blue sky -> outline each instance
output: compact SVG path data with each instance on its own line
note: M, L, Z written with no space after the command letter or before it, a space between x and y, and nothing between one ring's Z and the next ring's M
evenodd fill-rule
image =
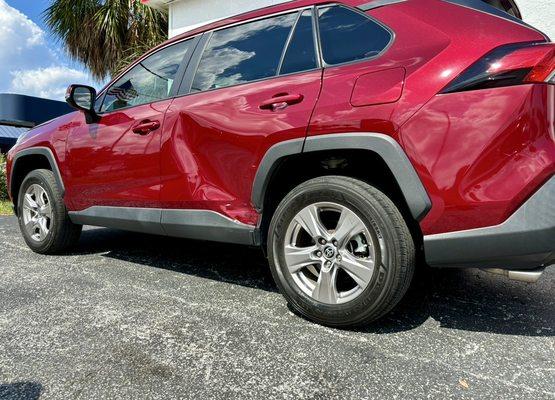
M59 100L63 100L66 87L72 83L82 83L89 84L98 88L101 84L92 80L89 73L82 65L71 60L65 52L62 44L57 42L43 22L42 14L52 0L0 0L0 94L5 92L25 94Z

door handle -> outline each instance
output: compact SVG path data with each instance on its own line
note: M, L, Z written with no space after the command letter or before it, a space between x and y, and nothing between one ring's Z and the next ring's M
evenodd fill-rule
M142 135L147 135L151 132L159 128L161 124L157 121L144 120L146 121L143 121L137 125L132 129L135 134Z
M271 98L262 102L259 107L261 109L268 109L274 111L280 110L285 108L291 105L296 104L302 102L304 96L301 94L284 94L282 95L278 95Z

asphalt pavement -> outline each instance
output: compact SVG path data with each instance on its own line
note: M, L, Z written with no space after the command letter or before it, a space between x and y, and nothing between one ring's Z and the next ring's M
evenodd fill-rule
M265 258L258 250L245 247L159 237L95 228L86 229L77 248L62 256L43 256L32 253L21 238L15 217L0 217L0 399L319 399L555 399L555 268L548 270L537 284L515 282L477 270L420 270L406 299L389 317L361 330L339 330L318 326L292 313L272 282Z

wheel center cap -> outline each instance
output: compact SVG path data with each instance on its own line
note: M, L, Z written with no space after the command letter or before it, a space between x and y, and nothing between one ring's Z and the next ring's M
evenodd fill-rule
M328 245L323 250L323 254L326 259L331 260L336 256L336 250L334 246Z

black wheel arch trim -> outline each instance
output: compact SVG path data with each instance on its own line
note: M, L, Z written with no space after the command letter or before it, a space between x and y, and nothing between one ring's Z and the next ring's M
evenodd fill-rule
M251 200L257 211L262 212L266 191L273 173L281 161L287 156L304 153L331 150L359 149L372 151L380 156L394 175L413 217L418 221L422 220L431 208L432 203L419 177L403 149L393 138L384 134L369 132L344 133L313 136L281 142L271 147L263 157L255 176Z
M47 159L54 174L56 181L59 186L63 197L65 193L65 187L63 181L56 159L52 150L47 147L32 147L30 148L24 149L18 152L14 155L10 177L8 191L12 196L14 200L17 194L12 192L13 179L17 170L18 162L22 157L33 155L39 155L43 156Z

